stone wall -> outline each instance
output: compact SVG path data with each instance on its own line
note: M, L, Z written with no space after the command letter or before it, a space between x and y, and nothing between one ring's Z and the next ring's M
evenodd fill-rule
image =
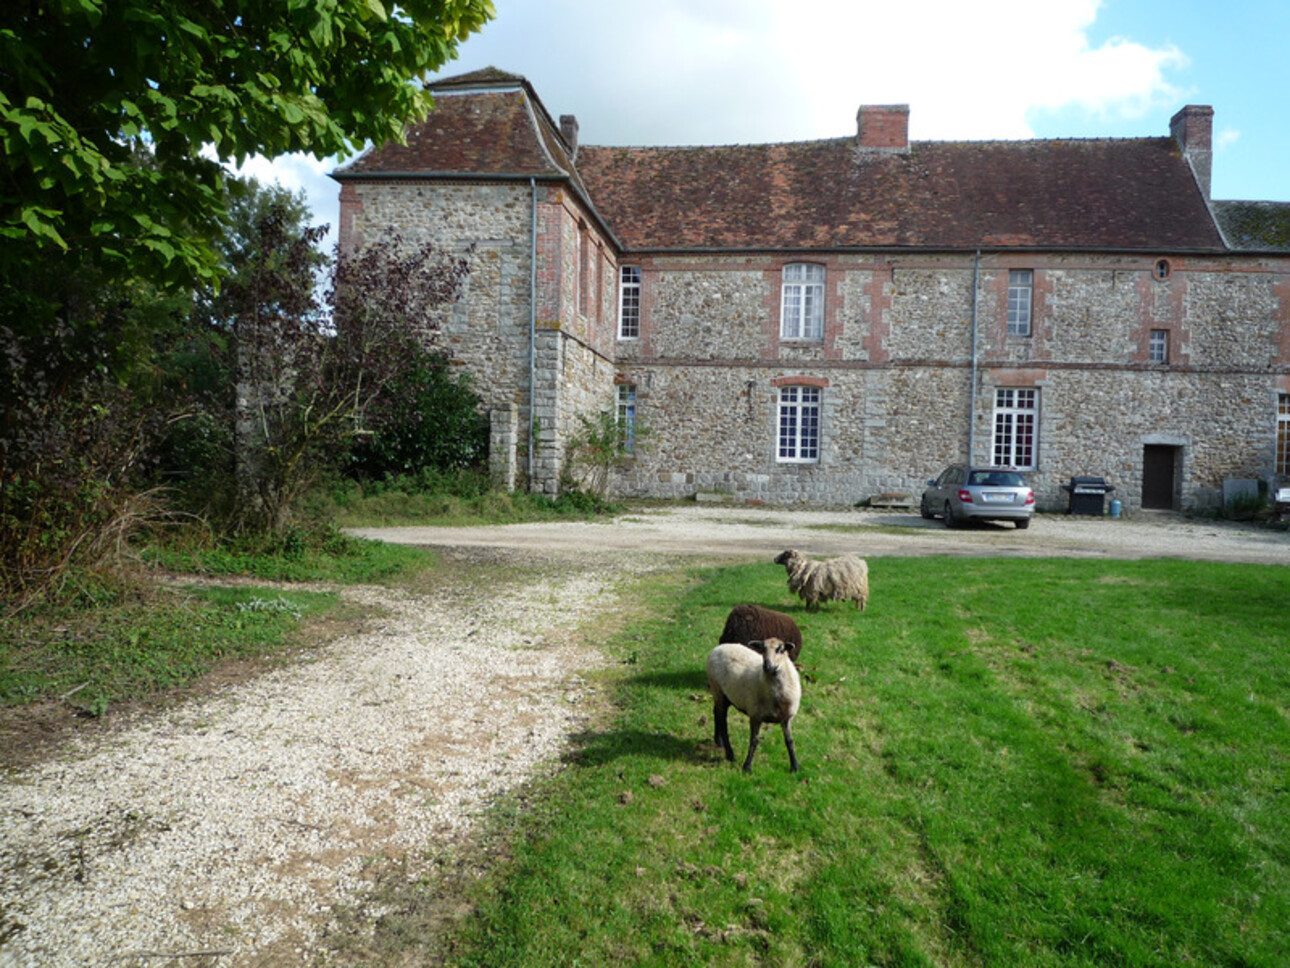
M619 255L594 218L564 185L538 184L538 292L529 289L532 201L529 182L375 182L345 184L341 229L351 242L395 224L407 239L427 238L455 252L473 245L467 295L434 339L473 374L487 408L503 416L494 446L515 448L494 458L501 477L549 494L559 491L568 437L578 429L578 416L614 406L614 380L636 383L638 414L652 432L612 481L622 495L685 497L711 489L770 503L850 504L884 492L920 493L926 479L956 460L991 461L996 387L1034 387L1040 396L1037 462L1029 475L1043 507L1065 507L1063 485L1076 473L1106 476L1130 510L1140 504L1144 446L1164 443L1181 449L1183 503L1210 501L1227 477L1272 477L1277 389L1290 386L1290 261L1243 256L1169 257L1162 273L1160 255L901 253ZM776 461L777 385L800 380L822 387L821 454L815 465ZM826 267L824 338L813 342L779 338L782 269L791 261L811 261ZM641 325L638 339L617 340L618 265L641 266ZM1008 270L1029 268L1035 274L1031 336L1007 334ZM530 310L536 311L534 408L528 406ZM1168 332L1169 362L1149 363L1150 332ZM536 440L532 480L527 479L529 426Z
M642 259L642 338L620 343L618 361L638 388L637 411L655 432L649 442L617 476L622 494L680 497L711 489L766 502L850 503L885 492L917 493L946 463L969 458L968 412L974 371L977 385L972 459L991 461L995 387L1035 387L1040 395L1038 455L1031 479L1042 507L1065 508L1067 497L1061 486L1077 473L1105 476L1130 510L1140 505L1144 445L1165 442L1181 447L1184 505L1209 500L1227 477L1270 477L1274 444L1276 386L1286 378L1286 266L1232 257L1190 263L1174 258L1167 278L1156 279L1154 257L1075 256L982 257L978 267L969 256L821 257L828 271L825 339L809 344L778 340L780 258L732 256ZM824 380L820 461L813 466L777 462L775 380ZM1008 269L1032 268L1035 279L1031 336L1009 335L1006 324ZM1170 361L1163 365L1146 362L1150 330L1170 332ZM976 282L976 365L972 350L974 277Z
M564 461L564 445L579 412L607 406L612 397L617 301L611 245L571 194L561 186L536 185L536 240L534 236L534 188L525 180L493 182L376 181L347 183L342 198L343 243L354 247L381 237L392 225L410 243L429 241L452 253L469 252L470 271L462 300L425 341L473 373L475 389L496 430L491 437L490 468L495 479L542 492L556 494ZM538 254L537 293L531 285L531 254L536 243ZM579 300L579 269L587 268L585 296ZM531 371L536 389L533 409L528 408ZM531 480L528 454L531 425L534 444Z

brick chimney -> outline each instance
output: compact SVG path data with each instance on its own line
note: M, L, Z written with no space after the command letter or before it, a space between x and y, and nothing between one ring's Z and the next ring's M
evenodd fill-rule
M559 119L560 132L569 150L571 160L576 161L578 145L578 136L579 126L575 115L561 115Z
M1197 182L1205 198L1210 199L1212 163L1212 128L1213 110L1211 106L1187 105L1177 112L1170 121L1170 131L1191 166Z
M861 105L857 115L857 152L862 155L874 154L905 153L909 151L908 129L909 109L907 105Z

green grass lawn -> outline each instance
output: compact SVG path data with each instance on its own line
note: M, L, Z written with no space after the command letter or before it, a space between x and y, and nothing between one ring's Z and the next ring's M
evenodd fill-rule
M144 699L197 681L223 659L272 657L291 647L309 621L335 610L340 598L332 592L246 587L184 588L163 585L137 577L132 581L87 582L85 590L63 602L0 617L0 708L62 697L80 712L99 717L115 704ZM323 550L287 545L267 553L264 549L162 544L147 549L146 558L155 566L193 575L245 575L273 581L369 582L402 580L434 567L439 559L426 550L335 536Z
M1290 614L1290 572L1283 568L1202 563L905 558L871 560L873 597L866 614L836 604L809 616L785 593L782 570L761 564L706 572L684 592L655 589L651 619L636 623L609 644L619 660L614 718L581 739L569 767L496 814L506 854L471 891L474 908L446 944L451 964L486 966L595 965L1284 966L1290 949ZM791 612L804 630L804 699L793 729L803 770L792 775L778 727L767 727L751 776L738 772L747 741L747 719L731 712L737 764L727 764L715 747L702 665L731 605L747 599ZM426 942L412 921L423 886L408 885L378 928L377 948L414 951Z

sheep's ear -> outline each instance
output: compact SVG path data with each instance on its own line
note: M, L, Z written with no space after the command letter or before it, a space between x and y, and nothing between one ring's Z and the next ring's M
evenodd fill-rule
M765 642L761 640L757 640L746 643L746 647L764 656L766 652L767 647Z

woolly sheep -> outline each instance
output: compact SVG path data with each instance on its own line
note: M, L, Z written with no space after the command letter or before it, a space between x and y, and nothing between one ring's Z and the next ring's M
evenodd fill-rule
M856 608L864 611L869 595L867 562L850 554L824 561L814 561L806 558L797 550L786 550L774 559L774 563L784 565L788 576L788 589L805 601L807 611L817 611L821 601L852 600Z
M736 605L728 615L719 642L745 644L757 640L763 640L773 637L783 640L790 647L790 657L796 664L802 648L802 634L796 623L790 616L750 603Z
M799 709L801 692L799 675L790 658L788 645L776 637L744 644L722 643L710 652L707 659L707 677L714 704L714 742L722 747L728 760L733 762L734 755L729 736L728 711L731 705L748 715L750 722L750 744L742 769L750 773L762 723L768 722L781 724L792 772L799 769L791 730L791 721Z

